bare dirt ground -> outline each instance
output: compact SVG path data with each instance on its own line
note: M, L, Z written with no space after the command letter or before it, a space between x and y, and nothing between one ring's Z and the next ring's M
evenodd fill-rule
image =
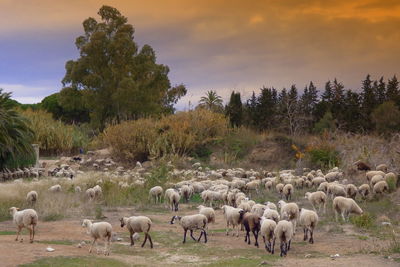
M341 225L339 231L336 225L325 224L318 227L315 234L315 244L309 244L302 240L302 233L299 228L287 257L279 259L279 245L276 246L275 256L269 256L263 247L262 238L259 238L260 248L256 248L253 244L249 246L244 241L244 233L240 232L240 237L226 236L224 219L221 210L217 211L217 223L210 226L211 235L207 244L194 242L189 236L186 244L182 244L183 232L180 226L168 224L173 214L161 205L154 210L144 211L136 211L126 208L113 209L103 213L108 217L104 219L112 224L117 236L124 239L120 242L113 242L110 257L132 266L159 266L161 263L166 266L197 266L207 264L218 264L214 266L225 266L224 261L238 259L255 259L244 266L256 266L265 264L271 266L358 266L368 267L377 266L400 266L399 263L378 253L380 248L385 247L387 241L374 238L360 239L360 235L366 235L359 232L350 225ZM14 241L16 235L0 235L0 246L1 266L14 266L32 262L43 257L66 256L88 256L88 245L78 249L77 244L83 240L90 242L90 238L81 226L82 217L52 222L38 222L36 239L33 244L29 244L29 235L24 231L24 243ZM147 215L153 220L153 226L151 232L155 248L151 250L148 242L144 248L139 247L143 239L135 243L134 247L129 247L129 238L126 228L120 228L118 217L132 215L133 213ZM0 223L0 231L16 231L11 220ZM195 212L194 205L183 205L179 214L190 214ZM45 252L48 246L54 248L55 252ZM329 255L340 254L338 258L332 259ZM94 254L93 257L106 257Z

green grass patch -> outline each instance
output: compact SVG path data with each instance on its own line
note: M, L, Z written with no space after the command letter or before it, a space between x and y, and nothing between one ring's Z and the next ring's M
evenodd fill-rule
M257 258L250 258L240 257L238 258L225 259L223 260L217 261L213 263L203 265L201 266L214 267L220 267L224 266L237 267L258 266L262 263L260 262L264 262L268 263L262 266L271 266L270 261Z
M16 235L16 231L0 231L0 235Z
M59 257L43 258L28 264L21 265L19 266L26 267L55 267L53 266L62 267L79 267L83 266L88 267L128 267L129 265L114 259L107 258L91 257L71 257L57 256Z
M358 235L357 238L361 240L367 240L370 238L367 236Z
M39 240L41 241L37 241L37 243L49 244L56 245L73 245L79 243L79 241L65 240Z
M366 229L370 229L375 226L375 220L374 216L369 213L365 213L359 216L354 216L350 217L350 222L356 226L360 228Z
M41 219L46 222L49 221L55 221L62 220L65 216L63 214L55 213L51 213L49 214L48 214L42 217Z

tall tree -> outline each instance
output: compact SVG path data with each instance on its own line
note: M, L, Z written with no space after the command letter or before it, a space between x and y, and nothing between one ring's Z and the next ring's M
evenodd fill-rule
M388 80L386 94L387 97L386 97L388 101L392 101L397 104L398 107L400 107L400 94L399 81L398 81L396 76L393 76L393 78Z
M306 120L305 124L305 128L306 127L310 130L312 129L312 125L316 122L315 117L316 113L316 109L318 102L318 91L316 87L314 85L312 81L311 81L309 85L305 87L303 93L300 98L299 103L300 107L300 111L303 115L304 119Z
M222 112L223 108L223 101L221 97L221 96L218 95L216 91L212 90L208 90L210 91L207 91L205 96L201 97L200 101L199 102L199 107L201 108L205 108L212 111L217 112Z
M117 9L109 6L102 6L98 13L101 18L100 22L93 18L88 18L83 22L84 34L76 39L75 43L80 53L80 57L76 60L71 60L66 63L66 74L62 81L64 86L82 91L86 103L91 112L90 116L93 124L103 128L107 122L115 120L119 121L123 119L133 119L143 116L171 112L171 104L186 93L185 86L172 87L168 78L169 68L164 65L156 63L156 56L154 50L148 45L144 45L140 50L134 40L134 29L121 14Z
M362 109L364 117L364 129L369 130L371 130L373 126L371 121L370 119L370 115L375 108L377 104L377 98L375 92L373 88L373 82L371 79L369 73L366 78L362 83Z
M377 103L377 105L379 105L386 101L386 85L382 76L379 81L374 81L374 83L373 87L375 92Z
M237 127L241 125L242 124L243 110L243 106L240 93L239 92L235 93L234 90L231 94L230 100L227 106L226 107L226 113L229 118L231 126L233 127Z

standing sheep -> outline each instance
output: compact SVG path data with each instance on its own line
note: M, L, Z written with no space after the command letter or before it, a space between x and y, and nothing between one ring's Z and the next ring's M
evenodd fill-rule
M230 206L224 205L222 208L226 221L227 224L226 235L229 235L229 228L231 224L234 231L235 227L240 225L241 223L240 213L242 210L243 209L235 208ZM238 226L236 235L238 238L239 234L239 228Z
M208 225L211 223L215 223L215 217L216 217L214 209L210 207L206 207L202 205L200 205L197 207L199 210L199 214L202 214L206 216L208 221L207 222L207 233L208 231Z
M282 199L283 190L284 186L284 184L280 183L276 185L276 189L278 194L279 194L280 198Z
M275 210L268 208L266 209L265 210L263 216L264 218L272 220L276 222L276 223L279 222L280 218L280 217L279 213Z
M358 191L356 186L353 184L347 184L345 187L346 192L346 196L349 198L355 199L356 195L357 195L357 191Z
M61 185L57 184L58 185L54 185L49 188L49 191L54 193L57 192L61 192Z
M344 221L348 221L349 215L351 213L357 214L359 215L363 214L363 211L357 204L353 199L339 196L340 197L336 197L333 201L333 208L335 212L335 218L337 222L338 220L338 214L342 214L341 215Z
M96 243L97 239L104 239L105 241L105 246L104 255L109 255L110 251L110 245L112 233L112 227L110 223L106 222L98 222L94 223L90 220L86 219L84 219L82 225L82 227L87 229L87 233L90 234L93 239L94 239L89 250L89 253L91 253L94 245Z
M276 227L277 223L273 220L268 219L266 218L262 218L261 225L260 233L263 238L264 243L265 245L265 249L272 254L274 254L274 249L272 245L272 244L274 237L274 231Z
M251 244L250 239L250 230L253 234L255 239L255 246L258 247L258 235L260 230L261 224L261 217L256 214L244 212L243 210L239 212L240 216L240 220L242 223L246 232L245 238L245 242L250 245Z
M382 171L386 173L388 170L388 166L385 164L379 164L376 168L377 171Z
M17 234L15 241L18 241L19 236L22 229L22 228L26 228L29 229L30 239L30 243L33 243L34 238L35 234L35 228L37 224L38 220L38 216L35 210L31 209L27 209L20 211L19 212L19 208L13 207L12 206L9 210L11 215L13 216L13 220L18 229ZM21 243L22 241L24 239L21 239Z
M324 209L324 213L326 213L326 207L327 199L326 194L322 191L315 191L317 192L309 193L311 192L306 192L305 197L306 198L308 199L312 206L315 212L316 210L316 208L314 207L318 206L318 212L322 211L321 210L322 205Z
M165 200L169 203L171 210L172 211L178 211L178 209L180 198L180 194L174 189L170 188L165 191L165 197L164 195Z
M365 201L366 199L370 194L371 192L370 186L367 184L361 184L363 185L359 186L358 191L361 196Z
M189 215L181 217L179 216L173 216L170 223L174 224L175 221L179 221L179 223L183 229L184 231L184 236L183 243L187 242L186 241L186 235L188 230L190 231L190 235L192 239L198 242L199 242L202 236L204 235L204 242L207 243L207 235L206 231L207 223L208 220L206 216L202 214L196 214L194 215ZM201 230L201 234L197 240L193 237L193 230Z
M189 198L190 199L192 195L194 190L192 186L184 185L180 188L180 195L182 196L186 203L189 202Z
M31 191L27 193L26 199L28 203L32 206L34 206L38 198L38 193L35 191Z
M280 242L280 256L286 256L288 251L290 250L291 241L294 235L293 226L291 222L284 220L280 220L282 221L279 221L275 229L274 233L274 237L272 247L272 251L274 251L275 241L277 237Z
M389 188L387 182L385 181L381 181L377 183L373 186L373 194L376 195L381 195L386 192L387 193L389 192Z
M318 216L316 212L302 208L300 210L300 215L299 222L301 226L303 226L304 235L304 239L302 240L306 241L308 238L308 232L310 232L310 236L309 243L313 244L314 243L313 234L315 228L318 222Z
M154 198L156 205L159 201L161 204L161 199L163 192L163 190L161 186L154 186L156 187L152 187L149 192L149 198Z
M286 203L285 201L281 200L278 202L278 206L280 209L281 214L281 218L285 220L289 220L292 223L293 227L293 235L295 235L297 221L299 217L299 208L297 204L295 203Z
M144 246L147 240L148 239L150 243L150 247L153 248L153 243L150 235L149 232L151 228L152 222L148 217L144 216L133 216L129 217L124 217L120 218L121 228L127 225L127 228L130 234L131 246L133 246L134 245L133 234L142 232L145 234L145 238L143 243L142 243L141 247L145 247Z
M283 187L282 192L286 199L286 201L290 201L291 199L291 197L294 191L293 185L291 184L287 184Z

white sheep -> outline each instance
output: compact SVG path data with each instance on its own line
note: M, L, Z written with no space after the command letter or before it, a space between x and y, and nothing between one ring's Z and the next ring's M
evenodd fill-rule
M29 204L33 206L33 204L34 206L38 198L38 193L35 191L31 191L27 193L26 199Z
M276 223L280 220L280 216L278 212L277 211L273 209L268 208L266 209L265 210L263 216L264 218L272 220L276 222Z
M308 238L308 232L310 232L310 234L309 243L313 244L314 243L313 234L315 228L318 223L319 218L318 217L317 213L314 211L302 208L300 209L299 222L302 227L303 225L304 236L303 240L306 241Z
M341 196L346 197L346 192L344 188L340 184L334 183L332 183L328 185L327 195L332 197L331 198L331 199L336 198L334 197Z
M274 235L272 252L274 249L276 239L277 237L280 242L280 256L286 256L288 251L290 250L291 241L294 235L293 225L291 222L284 220L280 220L282 221L279 221L274 231Z
M181 196L182 196L186 203L187 202L188 202L191 197L192 196L194 192L194 188L191 186L187 185L183 185L180 189L180 192L179 192Z
M345 187L346 193L346 197L353 198L354 200L357 194L357 190L358 191L356 186L353 184L347 184Z
M110 251L110 245L112 233L112 227L110 223L106 222L98 222L94 223L90 220L86 219L84 219L82 225L82 227L87 229L87 233L93 238L93 241L89 250L89 253L91 253L94 245L96 243L97 239L103 239L105 240L105 244L104 255L109 255Z
M144 216L132 216L130 217L124 217L120 218L121 228L127 225L127 228L130 234L131 246L135 245L134 244L134 240L133 237L135 233L139 233L143 232L145 234L145 238L143 243L142 243L141 247L145 247L144 246L147 240L148 239L150 243L150 247L153 248L153 243L151 237L149 233L150 230L152 225L152 221L148 217Z
M178 209L180 198L180 194L174 189L170 188L166 190L165 193L164 197L167 202L169 203L171 210L172 211L178 211Z
M154 186L156 187L152 187L149 191L149 198L154 198L155 202L156 203L160 202L161 204L161 199L163 192L163 188L160 186Z
M326 194L322 191L317 191L315 192L306 192L305 197L306 198L308 199L312 206L315 212L316 210L316 206L318 206L318 212L320 212L322 207L324 208L324 213L326 213L326 208L327 198Z
M96 193L95 195L95 190L92 188L88 188L85 193L86 196L89 201L93 201L95 199Z
M376 171L370 171L366 172L366 178L368 182L370 182L373 176L378 175L380 175L384 177L385 175L386 174L382 171L378 171L380 170Z
M381 171L386 173L388 170L388 166L385 164L379 164L376 168L377 171Z
M206 216L208 221L207 222L207 234L208 232L208 227L210 223L215 223L215 217L216 219L215 210L211 207L206 207L202 205L200 205L197 207L199 210L199 214L202 214Z
M269 201L268 201L264 203L267 207L268 208L270 209L277 210L277 206L273 203Z
M377 182L373 187L373 194L376 195L380 195L386 192L387 194L389 191L389 187L386 181L379 181L381 182Z
M262 217L264 213L264 212L266 209L267 208L266 205L259 204L255 204L251 209L251 213L258 215L260 217Z
M276 188L277 192L280 196L281 199L282 197L283 192L284 184L280 183L276 185Z
M265 182L265 189L269 191L272 189L273 183L273 182L269 180Z
M323 182L318 186L317 191L321 191L325 193L327 193L329 183L327 182Z
M291 200L291 197L294 191L293 185L291 184L287 184L283 187L282 192L282 193L285 197L287 202L288 201Z
M371 188L370 188L369 184L361 184L363 185L359 186L358 191L361 196L364 200L369 196L371 192Z
M363 214L363 211L357 204L353 199L339 196L340 197L336 197L333 201L333 208L335 212L335 218L337 222L338 220L338 214L342 214L341 215L344 221L348 220L350 212L351 213L357 214L359 215Z
M238 205L238 208L243 210L247 212L250 212L252 208L250 204L249 205L248 201L243 201L239 204L241 205Z
M261 224L260 233L263 238L263 240L265 245L265 249L272 254L274 253L274 249L272 245L272 244L274 237L274 231L276 227L277 223L273 220L266 218L263 217L261 220Z
M57 184L52 186L49 188L49 191L54 193L57 192L61 192L61 185Z
M379 174L378 175L374 175L371 179L370 183L372 188L373 188L375 184L381 181L384 181L384 176L383 176Z
M74 189L75 193L79 193L83 191L82 190L80 186L76 186Z
M288 220L292 223L293 227L293 235L295 235L297 221L299 217L299 208L297 204L292 202L293 203L286 203L285 201L281 200L278 203L278 207L280 208L281 216L282 219Z
M222 206L223 213L227 224L226 235L229 235L229 228L231 225L234 231L235 227L240 225L241 223L240 216L240 212L244 210L237 208L235 208L227 205L223 205L225 206ZM239 234L239 227L237 227L237 231L236 235L238 238Z
M18 229L17 234L15 241L18 241L19 236L22 229L22 228L26 228L29 230L30 238L30 243L33 243L34 238L35 234L35 228L38 222L38 216L35 210L31 209L27 209L19 211L19 208L13 207L12 206L9 210L11 215L13 216L13 220ZM21 243L22 241L24 239L21 239Z
M206 230L207 226L207 222L208 220L206 216L202 214L196 214L194 215L189 215L181 217L179 216L173 216L170 223L174 224L175 221L179 221L179 225L180 224L184 231L184 236L183 243L187 242L186 241L186 235L188 230L190 231L190 235L192 239L198 242L199 242L202 236L204 235L204 240L206 244L207 242L207 234ZM201 234L197 240L193 237L193 231L195 230L201 230Z
M102 194L102 188L98 185L94 186L93 188L95 192L95 197L97 198L101 196Z

